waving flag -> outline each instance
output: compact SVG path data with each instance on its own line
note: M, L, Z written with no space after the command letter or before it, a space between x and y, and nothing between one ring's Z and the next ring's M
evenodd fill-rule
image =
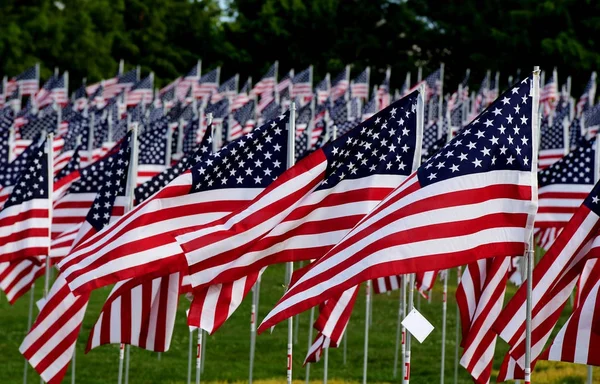
M331 82L331 86L330 95L333 100L337 100L336 99L345 95L349 87L350 70L350 66L346 66Z
M274 92L276 83L277 83L278 62L275 62L268 70L258 83L254 87L251 92L251 95L258 95L262 97L265 93L269 94Z
M251 78L248 78L244 85L240 91L233 99L231 106L231 110L234 111L239 108L246 104L250 100L249 95L249 93L252 87L251 84Z
M138 175L137 183L142 184L161 172L170 164L170 158L167 154L167 150L171 134L169 130L169 126L165 118L155 122L149 128L144 130L140 136L139 145L140 153L139 151Z
M25 258L27 259L16 260L0 263L0 289L5 293L8 300L11 305L15 303L20 297L30 290L35 280L44 275L45 269L43 265L33 258Z
M363 98L364 99L368 99L369 89L369 85L370 69L368 66L364 71L360 73L357 77L352 80L351 85L351 93L353 97Z
M43 145L34 149L27 161L27 165L14 184L12 191L0 211L0 262L16 260L33 257L47 257L50 246L50 223L49 212L50 206L49 195L48 164L48 154L47 141L44 141Z
M220 74L220 67L218 67L199 78L197 86L194 88L192 88L194 98L206 100L211 94L216 92L219 86Z
M254 100L251 100L243 106L232 113L231 118L229 130L228 142L239 138L244 134L249 132L253 129L256 124L255 115L256 110L256 106Z
M577 116L580 116L594 104L594 99L596 91L596 72L593 72L588 82L585 87L583 92L578 101L576 106L577 112Z
M212 94L211 98L211 102L214 103L224 98L233 98L237 94L239 78L239 75L236 75L222 83L216 91Z
M154 77L152 73L150 75L138 82L134 84L131 88L126 94L125 98L127 107L134 106L141 103L146 104L150 103L152 100L154 91L153 87L154 81Z
M66 72L59 76L54 76L50 78L39 92L35 95L36 102L39 108L42 108L55 102L60 105L65 105L69 102L68 95L68 73Z
M38 92L39 86L39 65L35 65L27 69L20 74L12 78L7 82L6 93L8 95L12 93L19 88L22 95L33 95Z
M139 69L135 68L123 74L119 74L117 77L116 82L106 83L104 84L104 88L103 95L106 100L110 99L116 96L122 92L126 92L130 90L138 80L138 70Z
M291 96L292 98L301 97L306 99L312 97L312 66L295 75L292 79L292 91Z
M317 105L324 103L329 97L331 88L330 77L329 72L325 77L315 88L315 93L317 97Z
M431 265L444 269L471 262L481 258L521 254L533 228L533 216L537 208L536 193L537 181L535 177L537 166L532 148L536 148L532 125L536 117L537 98L532 100L538 78L535 74L504 94L435 156L422 165L372 211L338 244L307 271L288 291L259 327L260 331L331 297L367 279L429 270ZM510 132L500 133L500 129L513 114L517 116Z
M560 124L554 124L550 125L547 118L542 118L540 130L539 166L541 170L551 165L568 153L569 146L568 139L568 128L564 127Z
M165 274L179 271L186 265L181 250L171 235L174 231L209 223L224 217L227 213L243 208L277 176L283 172L286 159L285 152L286 134L275 135L276 131L285 132L285 126L290 117L286 114L266 124L239 140L229 144L217 153L207 155L188 172L182 174L151 198L136 207L108 228L78 246L59 266L74 290L88 291L94 288L142 275L148 276L158 272ZM239 150L249 142L256 146L257 152ZM225 173L221 170L226 167L226 162L236 167ZM258 143L263 146L258 150ZM239 155L239 162L234 160ZM254 159L249 158L251 152Z

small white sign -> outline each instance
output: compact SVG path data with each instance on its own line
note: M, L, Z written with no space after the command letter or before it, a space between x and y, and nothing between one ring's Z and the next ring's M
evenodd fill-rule
M413 308L411 312L404 319L401 324L408 330L413 337L414 337L421 343L427 338L434 328L432 324L419 312Z

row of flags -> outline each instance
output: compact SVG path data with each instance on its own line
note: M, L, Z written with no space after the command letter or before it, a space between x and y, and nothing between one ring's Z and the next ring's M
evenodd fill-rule
M565 93L552 102L552 86L545 92L537 72L500 92L499 78L486 77L479 94L468 98L468 73L454 94L443 98L443 67L393 96L389 92L389 70L383 84L369 92L369 68L350 81L350 68L312 89L312 68L277 79L278 66L276 62L253 88L249 80L238 93L239 76L221 83L219 68L201 76L201 63L159 92L153 91L153 74L141 79L137 69L80 89L79 98L65 101L44 87L33 93L24 109L8 103L2 109L3 154L1 227L0 286L14 303L48 267L55 266L60 272L20 350L46 381L61 382L71 358L91 291L115 283L88 340L88 349L107 343L126 343L157 352L169 349L179 295L193 295L187 324L214 333L231 315L270 264L315 260L294 273L289 289L259 327L259 332L314 306L321 305L316 338L306 361L318 361L324 348L337 346L345 330L361 283L372 280L378 293L400 288L400 275L418 272L418 288L425 294L432 286L439 271L468 264L456 297L461 307L465 351L462 362L478 381L489 379L496 332L513 346L506 363L506 378L522 376L522 331L517 316L508 316L512 303L499 315L515 257L522 256L534 230L548 248L547 263L558 263L557 255L582 257L580 247L559 250L584 222L595 229L593 184L598 179L593 124L598 118L591 86L587 91L588 106L573 114L575 101ZM562 294L578 277L571 274L567 284L548 287ZM511 319L521 334L509 334L501 319ZM543 153L561 145L562 156L544 157ZM492 330L489 320L498 317Z

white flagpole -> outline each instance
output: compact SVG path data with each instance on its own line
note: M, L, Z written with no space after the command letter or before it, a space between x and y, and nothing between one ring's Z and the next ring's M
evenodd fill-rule
M308 349L309 351L312 344L313 325L315 308L313 306L310 311L309 329L308 332ZM306 373L305 375L306 379L306 384L309 384L310 370L310 363L306 363Z
M417 101L417 135L416 146L413 164L413 172L417 170L421 162L421 150L423 133L424 105L424 85L420 85L419 94ZM410 332L406 332L405 335L406 339L403 384L409 384L410 380L411 347L411 337ZM414 306L415 273L411 273L409 276L409 290L408 307L406 313L410 313Z
M53 203L53 184L54 180L53 159L53 142L54 134L52 133L48 133L46 142L47 148L47 167L48 171L47 176L48 190L47 188L49 204L48 210L49 224L51 227L53 212L52 213ZM49 291L50 269L51 258L50 253L50 245L49 245L46 258L45 267L44 299L46 299ZM40 378L41 384L44 380ZM51 232L49 231L49 237Z
M30 292L30 300L29 305L28 320L27 331L28 333L31 328L33 312L34 300L35 282L31 285ZM27 384L28 366L29 365L27 360L25 360L24 372L23 381L24 384Z
M76 380L76 348L73 349L73 354L71 364L71 384L75 384Z
M370 292L371 288L371 280L367 280L366 285L366 299L365 320L365 324L364 347L363 372L362 384L367 384L367 371L368 349L369 323L370 307L371 296Z
M196 357L196 381L195 379L196 384L200 384L201 366L202 341L203 330L200 328L198 328L197 350Z
M288 138L287 169L291 168L294 164L295 160L295 133L296 105L293 101L290 106L290 114L288 128ZM287 383L292 384L292 362L293 340L293 317L288 318L288 333L287 356ZM293 262L287 262L287 270L289 271L287 285L289 290L293 269Z
M443 111L442 112L443 107L443 103L444 97L443 93L444 79L444 63L440 63L440 85L438 101L438 114L437 118L440 125L439 129L442 129L443 125L442 123Z
M460 328L459 330L460 314L458 302L456 304L456 313L455 344L454 368L454 384L458 384L458 377L459 355L459 338ZM461 280L461 275L462 271L460 266L457 269L457 288L460 284Z
M440 377L440 384L444 384L445 370L445 353L446 333L447 311L447 300L448 278L449 270L445 270L443 278L443 296L442 319L442 331L441 354Z
M251 308L250 331L250 352L249 375L249 384L252 384L253 380L253 373L255 352L256 334L256 323L258 303L258 288L261 280L257 280L257 281L252 289L252 301Z
M400 342L404 347L404 340L403 329L401 323L403 317L404 309L403 303L405 302L405 293L406 295L405 287L404 274L401 278L401 287L399 296L399 300L397 322L396 333L395 348L394 359L393 374L393 378L397 378L397 371L399 355L400 347ZM402 336L402 340L400 339Z
M323 383L326 384L327 384L328 380L328 363L329 347L325 348L324 349L324 366Z

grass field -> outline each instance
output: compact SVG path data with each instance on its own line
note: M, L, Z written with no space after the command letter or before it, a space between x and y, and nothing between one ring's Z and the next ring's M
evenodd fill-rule
M202 376L202 383L242 383L248 381L249 328L250 304L249 297L227 323L207 340L205 370ZM130 383L185 383L187 374L187 353L189 333L185 321L185 311L189 305L187 299L181 298L171 348L158 359L157 354L131 347ZM373 320L369 336L368 383L400 383L400 378L393 378L393 360L399 292L374 296ZM85 384L116 383L118 371L118 345L102 346L85 355L84 350L89 332L95 322L109 289L102 289L92 296L77 347L77 382ZM26 332L29 294L11 307L3 297L0 303L0 383L22 383L24 360L17 350ZM424 344L413 343L411 379L413 383L438 383L440 379L440 368L442 296L439 282L435 287L431 304L422 298L420 305L421 312L436 327ZM329 357L329 384L361 383L363 364L363 343L365 302L363 289L348 327L347 362L343 365L341 348L331 350ZM271 334L267 333L258 336L254 375L256 384L285 383L287 325L283 322ZM541 362L533 375L533 383L585 383L586 367L578 365ZM278 266L267 270L262 281L259 311L259 321L270 310L283 293L284 267ZM456 287L456 277L453 273L450 278L446 349L447 353L445 375L446 383L453 383L456 313L454 294ZM308 347L309 314L304 312L299 318L298 343L294 346L293 377L299 383L304 382L306 370L301 366ZM311 366L310 377L314 383L322 382L322 363ZM496 374L506 350L506 345L499 341L493 373ZM472 383L470 377L464 369L459 368L459 383ZM29 368L29 382L38 382L37 374ZM36 287L36 299L41 296L43 280ZM600 383L600 370L596 370L594 383ZM69 370L64 382L71 382ZM516 289L510 285L509 296Z

